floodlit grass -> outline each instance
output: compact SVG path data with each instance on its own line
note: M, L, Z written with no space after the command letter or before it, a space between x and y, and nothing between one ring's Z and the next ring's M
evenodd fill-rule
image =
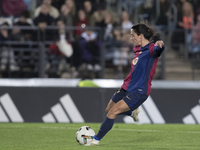
M87 150L140 150L200 150L200 125L183 125L177 124L157 125L145 124L141 125L131 124L114 124L112 129L101 141L101 145L99 146L86 147L78 144L75 139L75 134L78 129L82 126L87 125L94 129L97 134L100 124L95 123L75 124L70 123L68 124L59 124L27 123L20 124L18 123L12 123L8 124L2 123L0 125L0 149L3 150Z

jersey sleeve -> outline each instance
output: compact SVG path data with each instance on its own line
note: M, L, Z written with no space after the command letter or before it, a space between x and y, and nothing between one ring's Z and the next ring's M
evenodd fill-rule
M155 44L153 47L153 43L150 47L150 51L151 55L155 57L159 57L165 49L165 48L164 44L161 49L159 46L155 46Z

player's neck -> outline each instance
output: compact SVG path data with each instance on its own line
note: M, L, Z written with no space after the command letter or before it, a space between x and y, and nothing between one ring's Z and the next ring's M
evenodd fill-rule
M150 43L148 40L144 39L142 42L141 47L143 47Z

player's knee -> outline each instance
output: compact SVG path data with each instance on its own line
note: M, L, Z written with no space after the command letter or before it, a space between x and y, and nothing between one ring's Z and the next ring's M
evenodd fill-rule
M109 118L114 119L118 113L118 108L112 108L108 111L107 116Z
M115 119L116 118L116 114L109 111L107 114L107 117L111 119Z

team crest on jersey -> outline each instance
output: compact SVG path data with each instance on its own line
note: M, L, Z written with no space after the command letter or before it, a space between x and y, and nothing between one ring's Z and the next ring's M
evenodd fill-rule
M139 58L137 57L132 61L133 65L136 65L137 63Z

